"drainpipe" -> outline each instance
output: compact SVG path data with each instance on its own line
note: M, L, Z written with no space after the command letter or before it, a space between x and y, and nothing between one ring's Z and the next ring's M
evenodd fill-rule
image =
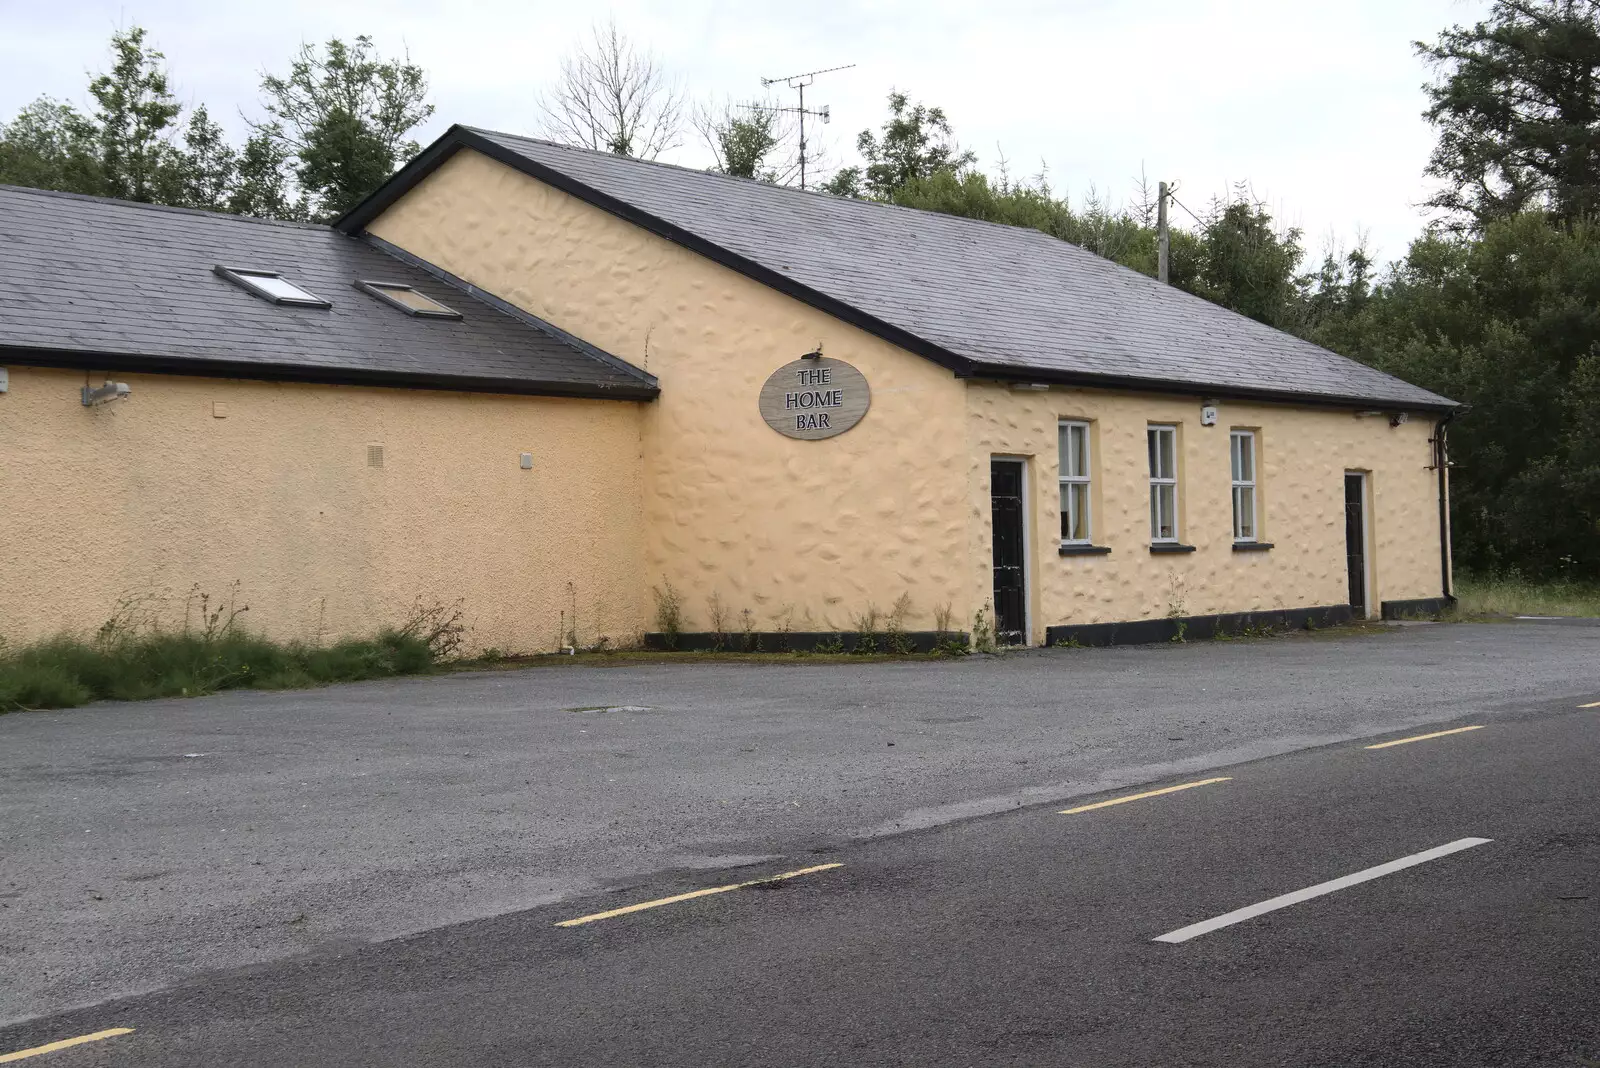
M1449 603L1454 604L1456 599L1452 590L1450 530L1448 503L1448 461L1446 432L1448 424L1455 418L1457 412L1453 410L1443 416L1437 424L1434 439L1435 455L1439 484L1439 516L1442 594Z

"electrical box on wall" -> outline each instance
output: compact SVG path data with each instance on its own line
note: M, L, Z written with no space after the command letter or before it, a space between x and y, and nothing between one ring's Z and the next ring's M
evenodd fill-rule
M1208 404L1203 406L1201 410L1200 421L1202 426L1212 426L1216 424L1218 419L1218 412L1216 406Z
M531 453L520 453L519 461L521 470L531 470L533 466L533 458Z
M9 373L7 368L0 367L0 393L4 393L8 391L9 385Z

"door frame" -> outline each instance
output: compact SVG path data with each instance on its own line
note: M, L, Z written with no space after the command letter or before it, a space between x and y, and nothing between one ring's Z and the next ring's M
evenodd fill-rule
M993 498L992 464L997 461L1017 463L1021 468L1020 483L1023 568L1022 625L1022 646L1031 647L1032 600L1034 584L1032 520L1032 496L1030 482L1031 465L1029 456L997 453L990 455L991 469L989 480L991 503ZM987 600L995 610L994 629L998 636L998 617L994 599L993 567L992 562L994 533L991 505L990 558Z
M1343 478L1358 477L1361 482L1361 507L1362 577L1364 602L1361 619L1372 619L1375 615L1373 575L1374 571L1372 529L1371 473L1365 470L1345 469ZM1348 508L1347 498L1344 505Z

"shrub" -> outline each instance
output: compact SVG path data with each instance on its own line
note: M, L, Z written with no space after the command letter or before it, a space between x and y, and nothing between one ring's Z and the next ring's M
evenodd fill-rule
M232 688L283 689L429 672L439 663L454 656L462 643L461 604L425 606L420 600L400 627L386 630L373 639L346 639L331 645L275 642L239 629L236 622L245 609L235 607L232 595L226 605L214 608L206 595L192 593L185 628L174 631L162 630L152 622L133 624L116 615L90 639L65 634L11 650L0 645L0 711L78 706L96 699L133 700L173 696L196 696Z
M683 599L681 593L668 581L663 581L662 587L652 587L652 593L655 599L657 628L663 637L666 648L673 651L677 648L683 625Z

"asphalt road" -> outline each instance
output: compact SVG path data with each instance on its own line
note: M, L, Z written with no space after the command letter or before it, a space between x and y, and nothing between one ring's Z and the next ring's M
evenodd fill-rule
M823 864L826 870L563 927L560 922L727 883L731 876L663 875L600 894L309 959L209 977L178 988L0 1031L0 1052L118 1027L133 1031L43 1056L39 1065L1064 1065L1595 1066L1600 1052L1600 712L1558 698L1490 719L1475 713L1437 730L1480 727L1379 749L1345 743L1226 768L1207 785L1097 807L1130 791L1031 808L757 865L735 873L740 881ZM1246 906L1455 842L1459 850L1172 944L1156 938ZM1134 794L1193 781L1154 783Z
M534 670L368 684L289 694L249 693L0 717L0 1026L251 965L330 956L368 943L582 897L613 886L677 877L727 879L733 869L958 820L1449 719L1469 708L1490 722L1548 701L1600 690L1600 628L1476 625L1110 650L1054 650L936 664L675 665Z

